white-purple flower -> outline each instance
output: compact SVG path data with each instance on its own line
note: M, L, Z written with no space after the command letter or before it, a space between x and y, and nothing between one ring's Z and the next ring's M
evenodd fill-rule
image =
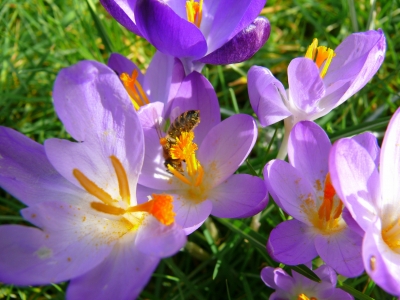
M269 300L290 300L294 299L299 300L323 299L324 300L348 300L355 299L351 295L336 287L337 277L335 271L327 265L321 265L318 269L314 270L315 274L321 279L321 282L315 282L292 270L292 276L286 273L283 269L279 268L266 267L261 272L261 277L264 283L269 287L276 290L270 297Z
M264 208L267 203L267 194L265 184L259 177L243 174L234 174L249 154L255 142L257 135L257 129L253 118L247 115L235 115L221 122L218 100L211 84L204 76L196 72L191 72L183 81L167 111L161 102L151 103L141 108L138 112L144 132L145 146L145 154L143 167L139 180L139 184L151 189L164 191L174 196L174 210L176 214L176 222L183 227L188 234L199 227L210 214L218 217L231 218L244 217L254 215ZM198 110L200 115L200 123L193 131L181 133L179 146L175 145L173 151L182 151L182 159L183 171L172 169L166 170L165 159L157 130L157 124L168 119L172 122L181 114L191 110Z
M102 5L120 24L136 34L144 37L160 51L164 53L181 59L184 64L187 75L194 70L200 71L204 63L217 64L225 64L241 62L248 59L260 49L269 37L270 31L270 25L268 19L258 16L267 0L248 0L244 1L226 0L202 0L198 2L193 0L186 1L182 0L101 0Z
M273 160L264 167L264 178L267 183L268 191L280 207L293 218L283 222L273 229L268 240L267 249L269 253L275 260L290 265L295 265L307 263L319 255L325 263L334 269L340 274L349 277L359 276L364 271L361 255L361 247L362 237L346 225L342 215L343 204L331 184L328 167L328 160L331 144L324 130L314 123L309 121L303 121L294 126L289 138L288 151L289 163L281 160Z
M383 61L386 48L386 39L381 29L355 33L347 37L334 51L323 46L317 47L318 42L315 40L309 48L305 57L292 59L288 67L288 79L289 87L286 91L280 80L279 82L267 68L256 66L251 67L248 74L248 88L251 105L262 125L267 126L285 119L285 132L284 147L291 129L298 122L304 120L312 121L325 115L348 99L362 88L372 77L376 73ZM280 153L279 158L283 158L286 154L286 148Z
M96 62L85 61L61 71L56 80L53 93L55 109L69 134L78 142L56 139L46 140L44 147L10 128L0 127L0 185L28 206L20 212L24 218L35 226L7 225L0 226L0 282L18 285L33 285L53 283L70 280L67 292L67 299L134 299L146 284L161 258L172 255L184 245L186 238L184 231L174 221L171 194L151 194L152 200L137 200L136 189L143 162L144 144L142 127L123 86L113 71L106 66Z
M365 232L362 248L362 255L365 268L372 280L389 293L400 297L400 162L400 109L398 109L392 118L385 134L380 155L378 155L376 139L372 142L360 145L351 139L341 139L334 144L330 157L330 167L332 182L341 198L354 219ZM377 165L377 157L381 163Z

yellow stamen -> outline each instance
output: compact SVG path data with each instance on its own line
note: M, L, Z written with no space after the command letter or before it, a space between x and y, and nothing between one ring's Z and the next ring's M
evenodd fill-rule
M128 73L123 73L119 76L124 85L127 91L136 110L137 110L142 106L146 104L149 104L150 102L148 98L141 85L137 79L139 74L137 70L135 69L134 69L131 76L130 77Z
M202 18L202 12L203 0L200 0L200 2L196 2L193 0L189 0L191 1L186 1L186 7L187 17L188 21L194 24L199 28L201 24Z
M91 202L90 204L92 208L98 211L109 214L116 215L122 215L126 212L124 209L117 207L101 203L102 202Z
M194 137L194 133L192 131L188 132L183 132L180 136L176 138L176 143L172 146L170 150L171 158L174 159L179 159L184 160L188 157L189 157L198 149L197 145L193 142ZM160 138L160 142L161 144L161 140Z
M198 177L196 179L195 186L199 186L202 182L204 175L204 171L201 165L198 162Z
M191 182L183 175L175 169L169 164L168 163L168 167L167 165L169 171L176 177L186 184L191 185Z
M110 157L111 161L117 176L119 187L119 192L122 199L129 205L130 203L130 194L128 178L124 168L118 158L113 155L111 156Z
M79 182L86 191L100 200L106 204L111 205L115 202L116 202L109 194L99 187L92 181L85 176L82 172L77 169L73 169L73 174L74 176Z
M307 297L304 293L300 294L299 293L297 300L319 300L315 297L310 297L312 298Z
M314 61L318 67L320 69L324 62L325 62L325 64L320 74L321 78L323 78L326 74L333 57L336 55L333 50L324 46L319 46L318 48L318 40L314 38L313 41L306 51L305 57L310 59Z
M152 194L153 199L145 203L132 207L128 208L127 211L132 212L147 212L151 214L164 225L169 225L174 222L174 218L176 214L173 211L173 206L172 202L173 200L172 196L168 195L162 195Z
M394 251L398 253L400 253L400 219L398 219L385 226L382 230L382 237L386 244Z

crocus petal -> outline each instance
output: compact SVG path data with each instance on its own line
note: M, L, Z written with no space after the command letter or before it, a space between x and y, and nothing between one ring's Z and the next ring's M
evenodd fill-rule
M109 58L107 64L107 66L115 72L118 76L119 77L122 73L126 73L131 76L132 73L135 69L138 73L138 81L142 83L144 80L144 76L139 68L130 60L124 56L118 53L112 53Z
M291 165L302 172L309 182L313 184L318 195L323 196L323 187L327 173L328 175L328 162L329 152L331 148L331 144L329 138L323 129L313 122L307 121L303 121L295 125L290 133L288 145L288 154Z
M355 232L348 228L344 228L340 233L334 234L330 234L329 237L322 235L317 235L315 239L315 247L318 253L325 263L334 269L340 274L347 277L355 277L361 274L364 270L361 254L361 249L362 237Z
M354 33L347 37L335 50L336 55L332 60L327 73L324 78L324 82L327 87L326 97L321 100L321 106L331 109L339 105L349 98L362 88L372 77L377 71L381 65L385 56L386 42L382 29L380 29L376 31L372 30L364 32Z
M281 82L274 77L271 71L266 68L257 66L252 66L248 73L248 91L251 105L259 120L262 126L268 126L281 120L291 115L291 113L285 105L287 102L285 89Z
M166 54L176 57L186 57L201 58L207 51L207 45L204 37L201 31L193 24L177 15L165 2L157 0L138 0L136 4L135 11L136 23L140 31L146 39L150 41L158 50Z
M360 226L365 231L376 217L378 206L377 202L380 197L379 175L375 163L370 155L362 146L352 139L341 139L333 145L329 158L329 167L332 183L338 196L349 210L353 217Z
M265 284L273 289L282 289L289 292L291 291L294 285L294 281L292 277L287 274L283 269L279 268L266 267L262 269L261 274L261 278Z
M293 109L298 110L305 114L310 114L318 112L318 101L324 96L325 92L324 84L320 76L320 73L315 63L310 58L296 58L291 61L288 67L288 74L289 94L290 100L294 106Z
M212 202L208 200L205 200L199 203L193 203L190 199L186 199L179 195L174 196L174 213L176 211L175 222L183 228L195 227L194 229L198 228L207 218L210 214L212 210Z
M278 224L271 232L267 245L267 251L274 260L290 265L296 265L305 263L310 261L318 255L314 245L314 239L316 234L309 229L309 226L297 220L293 219Z
M381 231L381 222L378 218L377 222L372 223L368 230L366 231L362 247L362 255L364 264L366 271L373 281L374 281L382 288L389 293L400 296L400 275L399 271L400 259L400 255L389 248L387 244L383 241Z
M380 207L385 207L385 211L387 210L388 215L399 216L400 212L398 203L400 195L400 187L399 185L400 179L400 110L399 108L392 117L387 129L382 146L382 150L380 162L381 187L382 193Z
M220 47L199 60L199 62L217 65L237 63L245 61L251 58L265 43L269 39L271 28L268 19L262 17L258 17L250 24L231 39ZM242 2L234 2L238 4Z
M343 219L346 223L349 228L358 234L363 237L364 235L364 231L358 224L354 219L348 209L345 207L342 212L342 217Z
M204 76L197 72L193 72L187 76L182 83L171 105L170 120L172 122L181 114L189 110L200 110L200 124L195 129L195 144L196 142L199 146L208 132L219 123L221 118L218 100L214 89L209 81Z
M380 148L377 142L377 137L376 139L375 135L370 132L364 132L364 133L353 136L352 139L362 146L371 156L371 157L374 161L378 169L380 158Z
M215 11L213 22L207 37L208 53L212 52L219 48L248 26L259 14L266 2L266 0L248 0L244 1L226 0L221 0L218 7ZM247 44L243 44L242 47L246 48ZM229 19L229 22L225 21Z
M34 285L61 282L82 274L93 268L98 264L110 253L112 246L100 247L88 247L91 241L89 237L86 237L80 242L68 240L64 240L55 234L48 234L36 228L16 225L4 225L0 227L0 257L4 258L0 260L0 281L6 283L21 285ZM67 235L63 233L63 238Z
M50 163L45 153L44 147L18 132L6 127L0 127L0 164L0 186L27 205L31 205L45 201L53 200L58 201L68 201L73 202L78 201L81 194L81 190L73 185L59 174Z
M128 95L119 78L111 69L100 63L92 61L81 61L75 65L61 70L55 81L53 94L55 110L63 123L68 133L77 141L86 141L94 135L98 135L104 138L106 132L109 137L113 135L115 129L109 127L111 123L116 127L122 127L126 125L125 122L126 117L134 114L134 110Z
M198 160L202 165L206 174L209 178L211 186L216 186L225 180L234 173L243 162L250 152L254 144L257 137L257 129L253 118L247 115L238 114L230 117L211 129L200 146L198 152Z
M135 17L134 12L132 9L135 5L136 0L100 0L100 2L111 16L116 19L119 23L129 30L138 35L142 35L137 27L135 23Z
M152 256L160 257L161 258L170 256L176 253L183 247L186 242L186 235L180 226L175 223L171 224L173 225L166 226L162 224L157 220L154 217L148 216L145 221L145 222L140 228L137 235L135 242L137 249L146 254Z
M212 215L222 218L235 218L240 217L240 218L252 216L261 211L266 206L268 201L266 187L264 181L258 177L245 174L234 174L225 181L220 184L213 189L209 197L213 204Z
M267 184L267 188L270 194L278 198L274 198L275 202L290 215L294 218L308 225L313 226L308 216L308 209L316 209L316 202L315 189L303 174L288 163L281 160L272 160L264 167L264 178ZM306 211L300 207L308 200L306 205L308 208ZM313 207L309 207L312 203L313 203Z
M79 277L72 279L68 286L67 295L67 299L97 299L101 300L116 299L127 300L134 299L138 296L149 280L157 265L160 259L156 257L150 256L139 251L134 247L134 243L131 237L124 236L114 247L109 256L99 265L83 275Z

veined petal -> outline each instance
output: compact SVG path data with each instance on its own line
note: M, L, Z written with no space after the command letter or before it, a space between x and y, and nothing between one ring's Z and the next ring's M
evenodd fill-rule
M355 277L360 275L364 270L361 254L361 248L362 238L360 235L348 228L344 228L341 232L333 233L328 236L324 235L317 235L315 239L315 247L319 255L325 262L329 266L336 270L340 274L347 277Z
M166 226L160 223L158 220L151 216L148 216L143 224L139 230L137 237L135 241L135 245L137 249L146 254L150 256L161 257L159 258L167 257L173 255L181 249L185 244L187 240L186 235L182 228L174 222L172 225Z
M400 178L400 109L398 109L392 117L387 129L383 142L380 163L381 188L382 194L380 206L388 216L394 216L398 217L400 214L399 202L400 194L400 184L399 186Z
M320 99L325 95L325 87L320 75L317 65L309 58L296 58L291 61L288 68L289 97L294 111L300 110L299 114L306 114L308 115L319 112L319 108L318 104Z
M134 246L134 242L131 236L126 236L117 243L108 257L99 265L83 275L79 277L72 279L68 286L67 295L67 299L92 299L105 300L114 299L129 300L137 297L150 279L159 262L159 258L142 253Z
M378 169L380 158L380 148L378 144L377 139L373 133L369 132L364 132L364 133L353 136L352 139L362 146L371 156L371 157L374 161Z
M291 113L286 106L287 101L286 96L286 92L281 82L274 77L270 70L266 68L257 66L250 67L248 74L248 91L251 105L259 120L262 126L268 126L281 120L291 115Z
M211 176L210 181L211 187L216 186L225 180L234 173L247 157L254 145L257 135L257 129L253 118L247 115L238 114L230 117L211 129L200 146L198 152L198 158L204 169L206 176Z
M328 159L331 146L330 140L324 130L315 123L308 121L304 121L296 124L290 133L288 145L288 154L291 165L302 172L309 182L313 184L317 195L323 197L324 191L323 189L326 176L328 173Z
M115 72L118 76L118 77L123 73L128 73L130 76L135 69L138 73L138 75L137 80L142 83L143 83L144 79L144 76L139 68L130 60L124 56L118 53L112 53L109 58L107 64L107 66Z
M365 232L370 224L376 217L379 211L380 191L379 175L374 161L369 153L362 146L352 139L341 139L335 143L332 147L329 158L329 168L332 183L338 196L349 210L353 217Z
M188 228L193 227L193 231L199 227L207 218L211 214L212 208L212 202L209 200L202 201L201 203L192 203L190 199L186 199L180 195L174 195L174 213L176 211L175 222L183 228ZM188 234L192 232L187 232Z
M129 30L138 35L142 35L140 31L136 26L135 15L133 9L137 0L100 0L100 2L108 12L114 18L122 25Z
M314 245L314 239L316 235L312 230L310 230L308 225L294 219L279 223L272 231L271 231L267 245L267 251L274 260L290 265L295 265L307 263L313 259L318 255Z
M263 46L270 36L271 27L268 19L262 17L258 17L251 23L219 48L211 52L198 61L205 63L217 65L237 63L245 61L249 59Z
M42 202L49 201L67 201L71 203L78 202L83 191L76 187L58 173L50 163L46 156L44 147L18 132L12 129L0 126L0 186L27 205L31 205Z
M166 54L176 57L186 57L201 58L207 51L207 46L206 41L200 29L191 23L177 15L164 1L154 0L137 0L135 10L136 23L140 31L146 39L150 41L158 50Z
M245 174L234 174L225 181L220 184L213 189L209 198L213 204L212 215L222 218L240 218L252 216L264 209L268 202L267 191L264 181L258 177Z

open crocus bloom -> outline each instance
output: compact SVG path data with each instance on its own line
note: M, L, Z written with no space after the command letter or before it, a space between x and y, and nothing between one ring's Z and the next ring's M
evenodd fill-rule
M21 211L24 218L35 226L6 225L0 226L0 282L18 285L36 285L71 280L67 292L68 299L131 299L137 296L148 281L160 258L174 254L184 245L186 238L184 231L175 224L171 194L152 194L151 200L139 202L136 197L136 188L143 161L144 147L143 134L139 119L120 81L113 71L100 63L86 61L61 71L56 80L53 94L56 112L64 124L67 131L77 142L55 139L46 140L44 147L11 129L0 127L0 185L28 206Z
M145 38L163 53L179 58L183 61L187 75L194 70L200 71L204 63L219 64L237 63L248 59L258 51L270 36L270 25L268 19L261 17L257 17L267 0L247 0L243 1L229 0L202 0L198 1L170 0L166 1L160 0L101 0L102 5L117 21L129 30Z
M269 287L276 290L270 297L269 300L289 300L293 299L304 300L320 299L329 300L335 300L339 299L348 300L354 299L351 295L336 287L337 277L335 271L327 265L321 265L318 269L314 270L315 274L321 279L321 282L315 282L292 270L292 276L288 275L283 269L279 268L266 267L261 272L261 277L264 283Z
M309 262L318 255L331 267L340 274L349 277L359 276L363 270L361 255L361 247L362 237L347 226L342 216L343 206L331 183L328 167L328 159L331 146L329 139L324 130L314 123L309 121L302 121L293 128L289 138L289 163L281 160L273 160L264 167L264 177L267 183L268 190L278 205L293 218L280 224L271 231L267 246L268 253L276 260L289 265L296 265Z
M370 31L351 34L334 50L324 47L317 47L318 43L315 39L306 53L306 57L293 59L288 66L288 75L289 87L286 91L280 81L275 78L267 68L254 66L250 69L248 75L248 88L251 105L263 126L268 126L285 118L284 154L278 156L284 158L287 139L290 131L297 122L304 120L314 120L323 116L348 99L363 87L372 77L376 73L383 61L386 48L386 41L383 33L380 29L376 31Z
M379 167L376 163L374 146L368 145L359 145L351 139L341 139L334 144L330 158L330 168L332 176L332 182L344 203L357 223L365 232L362 248L362 255L365 268L370 277L381 287L389 293L400 296L400 210L399 202L400 196L400 109L398 109L390 121L383 141Z
M233 218L251 216L262 210L268 202L265 184L260 178L245 174L233 174L244 161L254 145L257 135L257 129L253 118L247 115L235 115L221 122L218 102L214 89L204 76L194 71L184 79L173 101L169 112L164 112L162 103L151 103L139 109L139 116L144 131L145 145L145 155L143 167L139 180L139 184L151 189L159 190L174 195L174 210L176 214L176 222L183 227L188 234L199 227L210 214L219 217ZM156 131L158 126L164 127L163 121L169 119L172 124L179 115L191 110L199 111L200 123L194 130L186 130L182 127L181 133L171 149L171 155L175 158L179 158L182 164L182 171L172 165L166 166L162 147L160 143L160 133ZM164 131L161 137L165 136Z

